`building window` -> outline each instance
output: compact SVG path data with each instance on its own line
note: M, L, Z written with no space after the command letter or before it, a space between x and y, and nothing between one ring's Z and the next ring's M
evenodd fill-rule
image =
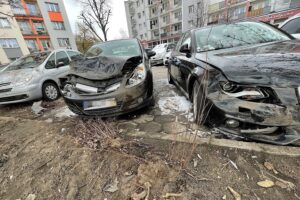
M58 38L58 42L60 47L69 47L70 45L69 39L67 38Z
M49 40L41 40L41 43L45 51L50 50L51 46L51 44Z
M195 21L191 20L189 22L188 20L189 27L193 27L194 26L194 22Z
M16 39L0 39L0 46L3 48L19 48L19 45Z
M60 12L59 7L60 6L56 3L46 3L48 12Z
M29 11L29 14L32 16L39 16L40 14L39 10L36 4L27 3L26 5Z
M63 22L52 22L54 29L55 30L65 30L65 27Z
M138 13L138 17L140 20L141 16L141 13Z
M181 15L182 17L181 12L182 11L179 11L174 13L174 17L177 19L181 19Z
M43 35L47 34L44 24L40 22L33 22L34 26L36 30L39 35Z
M189 6L189 11L190 15L192 13L194 13L194 5L190 5L192 6Z
M10 23L7 18L0 18L0 28L10 28L10 26L11 28Z
M27 35L33 34L32 28L30 26L28 21L18 21L18 24L20 29L22 33L22 34Z
M37 51L37 47L36 40L25 40L28 48L30 52L32 52Z
M181 24L177 24L173 26L173 31L177 32L180 31L181 31L182 27L181 29Z
M142 29L142 24L139 24L139 29Z

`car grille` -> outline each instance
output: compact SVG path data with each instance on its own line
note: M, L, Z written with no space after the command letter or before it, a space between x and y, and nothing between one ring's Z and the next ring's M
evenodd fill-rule
M0 102L4 103L2 102L8 102L22 100L28 98L28 95L17 95L19 96L14 96L8 97L0 98Z
M11 88L7 89L0 89L0 93L4 93L9 92L13 89Z
M9 82L7 83L0 83L0 87L8 86L12 83Z

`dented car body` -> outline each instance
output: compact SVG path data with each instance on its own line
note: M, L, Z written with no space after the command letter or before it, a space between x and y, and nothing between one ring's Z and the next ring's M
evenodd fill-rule
M63 94L66 103L74 113L82 115L95 115L105 117L115 116L127 113L153 104L153 86L152 73L149 64L149 59L151 52L147 55L138 40L134 39L128 40L116 40L95 45L89 49L84 57L79 58L71 64L69 74L64 81Z
M185 34L172 54L169 72L170 83L174 82L193 102L195 115L199 123L205 123L213 127L216 131L231 137L242 138L281 145L298 144L300 137L300 54L300 43L291 36L275 28L263 23L251 22L240 22L232 24L222 25L194 30Z

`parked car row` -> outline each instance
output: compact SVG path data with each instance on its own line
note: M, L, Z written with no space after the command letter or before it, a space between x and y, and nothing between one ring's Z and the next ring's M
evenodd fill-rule
M8 65L0 75L0 104L13 103L25 101L43 97L47 100L56 100L61 93L70 110L80 115L95 115L104 117L124 114L154 104L153 93L153 79L151 69L151 65L163 63L167 65L169 83L175 85L193 104L193 111L197 123L207 125L219 132L230 137L235 137L283 145L295 143L300 139L300 117L299 113L300 91L300 42L286 32L265 23L245 21L228 24L209 26L189 31L183 34L177 45L171 44L162 44L157 46L152 50L145 50L137 39L116 40L93 45L84 56L78 52L69 50L62 50L33 54L24 57Z

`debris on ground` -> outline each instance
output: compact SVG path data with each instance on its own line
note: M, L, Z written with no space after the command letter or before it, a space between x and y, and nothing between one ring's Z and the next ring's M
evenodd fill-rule
M265 162L264 164L265 168L269 170L269 171L273 171L274 174L278 174L279 172L276 170L275 169L272 163L268 162Z
M36 195L34 194L29 194L25 200L35 200L36 199Z
M31 107L32 112L37 116L41 116L42 115L44 110L46 110L46 108L42 107L42 101L37 101L39 102L34 102L32 106Z
M269 180L263 180L265 181L261 181L257 182L257 185L261 186L259 187L268 188L273 187L275 185L273 181Z
M167 193L163 196L163 198L167 199L171 197L181 197L182 195L182 193Z
M232 188L231 187L227 187L228 189L231 193L235 199L236 200L241 200L241 195Z
M114 183L111 183L105 186L103 190L106 192L114 193L114 192L118 191L118 186L119 182L117 178L115 178L113 182Z

